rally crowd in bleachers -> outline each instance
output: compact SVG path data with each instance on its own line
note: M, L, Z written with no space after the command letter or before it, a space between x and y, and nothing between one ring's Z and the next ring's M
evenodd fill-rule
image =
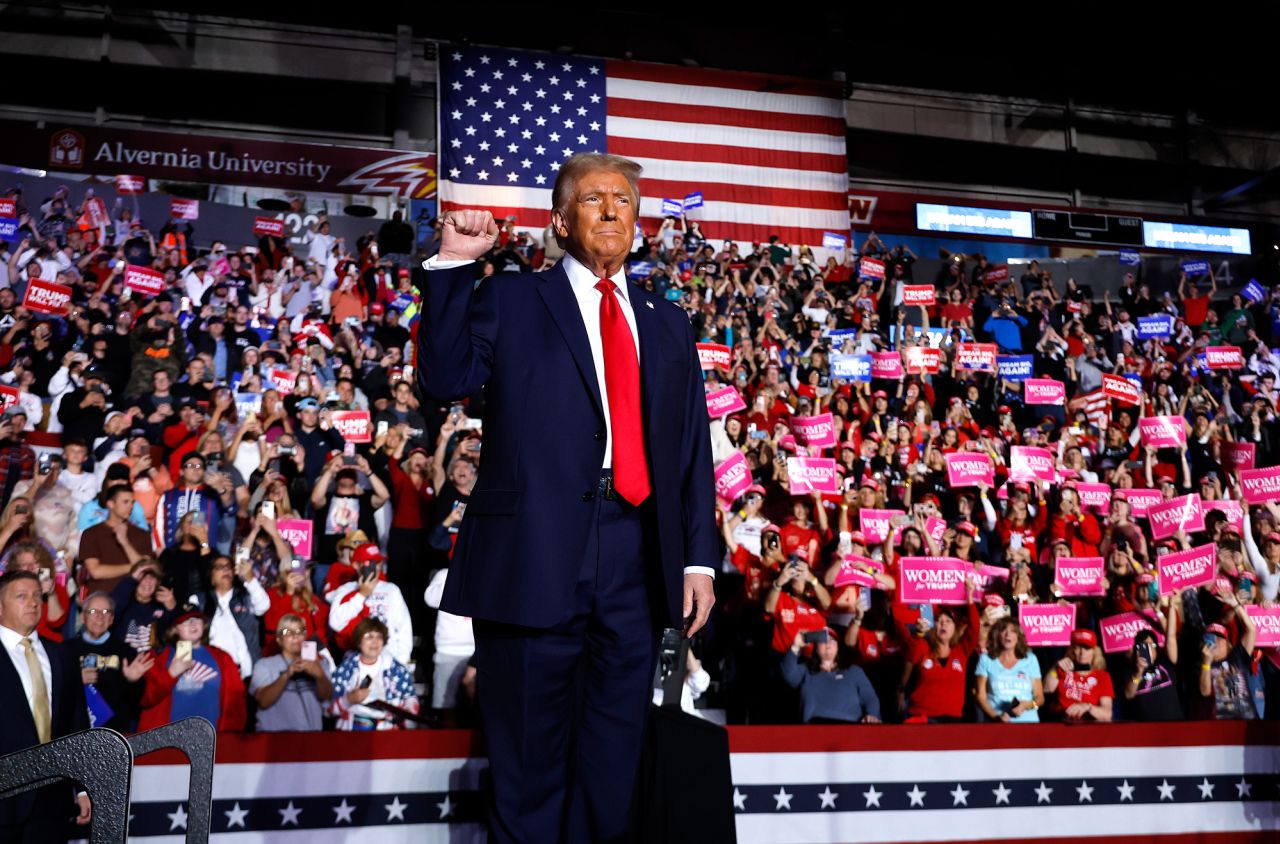
M804 246L710 240L694 221L668 217L637 243L630 277L686 309L703 347L724 548L713 620L688 656L685 708L723 710L730 723L1237 719L1280 718L1280 482L1267 475L1280 453L1275 407L1280 289L1221 290L1208 267L1161 279L1115 263L1120 293L1102 295L1029 264L1017 273L977 255L948 255L936 277L921 277L912 250L861 234L844 257L820 261ZM298 243L272 236L205 242L191 223L88 214L84 184L42 197L9 191L20 221L16 240L0 244L0 383L7 407L0 422L0 569L37 573L45 601L40 632L75 648L93 723L136 730L199 714L226 730L386 729L471 723L476 685L470 621L436 610L483 449L483 396L440 407L416 393L412 333L437 235L392 219L351 244L331 236L323 219ZM559 256L510 220L476 277L548 266ZM21 304L34 280L71 288L66 315L37 312ZM133 266L164 275L158 296L126 287Z

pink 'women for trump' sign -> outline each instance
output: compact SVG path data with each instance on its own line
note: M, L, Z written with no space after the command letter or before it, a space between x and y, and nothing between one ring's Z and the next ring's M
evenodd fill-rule
M1109 510L1111 498L1111 486L1103 483L1077 483L1075 487L1083 507L1088 510L1098 513L1105 513Z
M1280 647L1280 606L1274 606L1265 608L1255 605L1247 605L1245 610L1256 626L1256 647L1263 648Z
M1230 524L1238 530L1243 531L1243 509L1238 501L1231 499L1217 500L1203 501L1202 503L1206 511L1217 511L1222 512Z
M1220 453L1224 469L1229 473L1237 469L1251 469L1255 467L1256 447L1254 443L1228 442L1221 442L1220 447Z
M1196 492L1171 499L1149 508L1147 514L1153 538L1159 540L1173 535L1179 530L1189 533L1204 530L1204 513L1200 497Z
M807 446L821 448L827 448L836 446L836 438L833 420L833 416L829 411L815 416L807 417L793 417L791 421L791 428L798 442Z
M1026 405L1054 405L1061 406L1065 404L1066 397L1065 386L1062 382L1052 379L1033 378L1024 381L1024 393Z
M1156 627L1154 617L1137 612L1127 612L1101 619L1099 624L1102 646L1105 653L1125 652L1131 648L1137 634L1145 630L1153 630L1156 634L1158 644L1164 645L1164 637Z
M1202 585L1214 581L1216 569L1216 545L1210 544L1195 548L1166 554L1158 559L1158 572L1159 594L1164 595L1173 593L1183 589Z
M751 476L749 466L741 452L736 452L716 467L714 474L714 482L717 495L725 501L732 501L738 498L751 484Z
M1011 446L1010 477L1012 481L1055 481L1056 477L1054 456L1050 450L1044 448L1025 446Z
M1104 561L1102 557L1059 557L1055 563L1054 578L1062 596L1068 597L1091 596L1100 596L1104 594Z
M963 560L947 557L904 557L900 559L898 587L901 591L901 600L907 604L926 603L962 605L968 603L965 581L970 568Z
M1139 423L1141 439L1144 445L1150 445L1158 448L1167 447L1176 447L1186 444L1186 422L1181 416L1154 416L1139 419Z
M898 352L873 352L871 356L871 374L873 379L901 379L904 374L901 357Z
M881 588L875 578L875 572L884 570L881 566L871 559L858 555L846 554L843 559L834 581L834 586L839 587L850 584L872 588Z
M983 565L979 566L966 563L968 569L966 577L974 582L975 588L973 599L976 602L981 602L987 593L998 593L1002 591L1009 578L1009 569L990 565Z
M1024 603L1019 605L1019 622L1023 628L1028 646L1066 646L1070 644L1070 637L1075 625L1077 607L1073 604L1030 604Z
M835 493L839 491L839 481L836 469L836 462L833 458L810 457L790 457L787 462L788 477L791 495L806 495L812 492Z
M966 487L977 486L979 482L989 485L994 485L994 470L990 459L986 454L978 452L956 452L944 456L948 475L948 482L951 487Z
M1242 469L1239 474L1243 496L1247 503L1254 504L1280 500L1280 466L1256 469Z
M746 409L746 404L736 389L729 386L706 394L706 399L709 417L714 419Z
M906 515L903 511L897 510L864 508L859 510L859 526L867 542L868 546L880 544L889 536L892 530L891 521L894 517Z
M1150 508L1160 504L1164 499L1160 490L1146 489L1125 489L1117 491L1124 494L1131 508L1132 516L1146 516Z

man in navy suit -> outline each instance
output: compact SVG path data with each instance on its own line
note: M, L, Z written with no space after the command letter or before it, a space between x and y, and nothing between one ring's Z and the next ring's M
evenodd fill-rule
M626 831L661 629L674 626L690 636L703 626L713 603L713 566L719 557L714 521L713 467L701 370L690 323L681 309L625 281L624 263L633 240L639 203L639 165L615 155L581 154L563 162L552 195L552 226L567 255L548 272L491 276L477 286L475 260L493 248L499 231L489 211L453 211L445 214L440 252L428 262L419 335L421 389L443 402L485 390L484 457L459 535L441 609L474 618L479 699L490 764L489 840L530 844L618 841Z
M34 633L41 617L42 595L39 578L27 571L11 571L0 577L0 644L5 652L0 658L0 751L1 756L89 728L87 710L78 668L67 649ZM0 801L0 844L44 844L67 840L67 823L79 805L78 824L89 824L92 808L87 794L76 794L68 783L58 783Z

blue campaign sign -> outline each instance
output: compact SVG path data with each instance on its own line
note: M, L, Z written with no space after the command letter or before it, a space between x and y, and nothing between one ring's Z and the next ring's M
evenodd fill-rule
M704 204L702 192L695 192L684 196L683 207L686 210L703 207Z
M840 378L857 382L869 382L871 378L871 357L867 355L832 354L830 365L830 377L835 378Z
M1255 302L1262 301L1266 296L1266 292L1256 279L1251 279L1248 283L1241 291L1242 296L1247 300Z
M628 264L628 277L637 278L647 278L653 273L655 266L654 262L636 261Z
M664 216L672 216L679 217L685 208L679 200L663 198L662 203L661 214Z
M1033 377L1033 355L1000 355L997 359L998 374L1001 378L1013 381L1022 381Z
M1181 267L1183 273L1190 278L1202 275L1207 275L1209 272L1209 265L1208 261L1202 260L1196 261L1186 261L1182 262Z
M1138 320L1138 335L1140 339L1166 338L1172 334L1173 318L1170 314L1154 314L1147 316L1141 316Z
M0 218L0 240L11 242L16 242L18 239L18 220L15 218Z
M848 238L844 235L838 233L824 232L822 244L823 248L843 251L846 246Z
M1136 373L1124 373L1123 377L1135 385L1141 393L1143 386L1143 381L1141 375Z
M1119 264L1126 266L1138 266L1141 262L1140 254L1136 251L1126 250L1120 250L1118 254Z
M1144 245L1148 247L1198 252L1219 252L1243 255L1252 254L1250 230L1246 228L1219 227L1143 220Z

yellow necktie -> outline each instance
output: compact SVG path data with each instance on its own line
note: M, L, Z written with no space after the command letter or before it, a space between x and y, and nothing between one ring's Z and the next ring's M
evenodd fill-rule
M21 643L25 652L25 656L31 679L33 695L32 711L39 739L42 744L51 741L51 713L49 696L40 662L35 652L30 638L22 638Z

